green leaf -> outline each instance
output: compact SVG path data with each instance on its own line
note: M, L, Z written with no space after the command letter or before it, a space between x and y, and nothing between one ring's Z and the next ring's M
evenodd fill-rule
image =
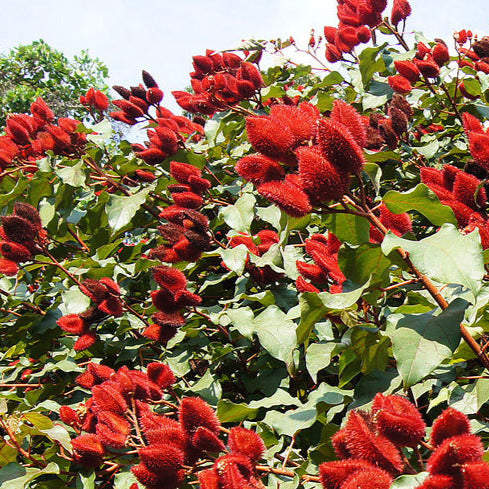
M138 480L130 470L130 467L127 466L120 471L119 470L114 479L114 489L129 489L134 484L139 482Z
M402 475L398 477L390 487L390 489L414 489L421 485L428 475L428 472L422 472L414 475Z
M87 134L87 140L91 142L100 147L104 147L104 142L110 138L112 134L112 126L111 122L107 119L103 119L102 121L95 125L90 128L92 131L90 132L96 132L96 134Z
M10 202L15 200L22 194L29 184L29 180L22 178L18 179L14 187L10 191L5 193L4 189L0 194L0 206L5 206Z
M329 342L327 343L316 343L310 344L307 350L306 355L306 367L314 382L317 382L317 373L322 369L326 367L330 364L333 351L337 345L333 342Z
M348 308L355 304L362 295L363 292L371 283L368 281L360 287L354 290L345 293L331 294L327 292L323 292L318 294L309 292L301 295L299 301L301 312L301 317L299 325L297 328L297 340L298 344L302 344L307 341L316 323L323 318L325 313L329 311L334 311L343 310Z
M455 299L447 309L436 316L432 313L418 314L394 314L387 317L389 325L386 332L392 341L394 356L397 362L397 367L403 379L405 387L412 386L428 375L455 351L460 342L460 324L464 317L464 313L468 305L467 301L460 299Z
M51 461L45 468L41 469L29 467L26 468L17 464L11 463L4 467L0 471L0 487L3 489L24 489L29 486L29 483L39 476L46 474L59 474L59 466Z
M248 250L244 244L241 244L234 248L220 249L219 252L223 261L227 268L233 271L238 275L242 275L245 267L248 256Z
M362 78L363 85L366 86L376 72L381 72L385 70L385 65L384 60L380 57L376 59L379 53L386 47L387 43L384 43L383 45L376 47L368 48L364 49L359 55L359 65L360 71Z
M328 229L339 238L340 241L349 243L353 245L369 242L370 224L366 218L359 216L348 214L339 213L337 214L332 214L327 217L325 223Z
M285 313L276 306L271 305L255 318L255 331L262 346L271 356L288 364L292 361L292 354L297 345L295 331L296 327L295 323L287 318Z
M232 229L239 232L249 233L251 224L254 217L254 208L256 200L253 194L249 193L244 193L236 202L234 205L224 207L220 209L219 215L228 225Z
M232 325L245 337L251 340L253 335L254 327L254 314L250 307L246 306L247 307L236 308L238 309L229 309L224 313L230 320Z
M84 171L85 166L83 161L81 160L73 166L57 169L56 173L62 181L64 183L72 186L73 187L81 187L85 185L85 181L86 177Z
M28 412L23 414L24 419L29 422L35 427L40 430L47 430L53 427L53 423L50 418L40 413L36 412Z
M479 234L477 230L464 236L452 224L444 224L438 233L419 241L412 241L400 238L389 231L381 245L383 252L387 255L397 248L401 247L408 252L411 260L416 267L430 278L440 283L451 284L460 284L470 289L475 296L481 287L481 282L485 272Z
M109 225L112 231L115 232L121 229L129 223L140 207L146 200L149 193L153 190L152 185L130 196L110 195L109 199L106 205L106 209Z
M400 192L392 190L388 191L384 196L383 201L390 211L396 214L399 214L413 210L420 212L423 215L434 225L440 226L446 223L457 225L457 221L452 209L448 206L441 204L436 194L425 185L421 183L414 188L406 192Z
M246 419L254 419L258 413L258 409L253 409L249 407L243 403L234 403L228 399L224 399L219 401L217 405L217 415L221 423L236 422L240 422Z
M76 484L76 489L94 489L95 485L95 479L96 475L94 470L91 471L85 474L85 471L79 472L77 473Z

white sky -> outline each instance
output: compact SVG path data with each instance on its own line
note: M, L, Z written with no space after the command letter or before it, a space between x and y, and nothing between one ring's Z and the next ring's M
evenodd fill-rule
M234 48L243 39L254 37L258 39L287 38L292 34L296 40L307 39L312 26L320 33L323 25L337 25L335 0L196 0L13 0L0 0L2 27L0 31L0 52L6 52L16 45L29 43L40 38L70 57L83 49L88 49L91 55L98 57L109 67L110 75L109 83L127 86L139 83L141 69L146 69L153 75L166 94L165 101L169 108L176 109L170 91L179 90L190 84L188 74L191 70L191 56L204 53L206 48L218 50ZM408 29L422 31L428 38L441 37L449 43L453 31L468 27L481 35L489 34L489 17L488 0L410 0L414 12L408 21Z

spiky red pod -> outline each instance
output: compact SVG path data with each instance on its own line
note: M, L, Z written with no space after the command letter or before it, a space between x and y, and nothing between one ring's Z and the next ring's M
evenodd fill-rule
M195 432L192 437L192 445L198 450L204 452L209 452L213 453L226 451L226 448L223 442L212 432L208 429L201 426Z
M487 196L485 188L482 185L482 181L474 176L462 171L457 174L453 186L453 191L455 199L476 210L480 207L484 207L487 203Z
M265 451L265 445L261 437L256 432L240 427L234 427L229 431L228 442L229 448L233 454L243 455L255 463L262 457Z
M395 132L397 136L400 136L408 131L408 124L409 120L405 113L400 109L394 106L391 106L388 111L388 114L390 118L392 127Z
M74 350L77 351L83 351L90 348L95 344L97 339L96 332L94 331L89 331L87 332L82 334L78 339L73 346Z
M322 484L324 489L340 489L345 481L348 478L359 471L371 469L376 467L367 461L356 459L351 459L349 460L335 461L322 463L319 468L319 472Z
M165 488L166 489L177 489L183 480L184 476L183 472L155 472L149 469L143 462L133 467L130 469L138 480L149 489Z
M157 384L162 390L165 390L172 386L176 381L175 375L169 366L165 364L158 362L153 362L148 365L147 370L148 379L153 382Z
M162 287L164 287L172 291L180 290L185 288L187 284L186 278L183 272L175 268L162 265L153 268L153 275L156 282Z
M213 469L207 469L199 472L198 477L201 489L220 489L220 480L219 476L216 471L212 468Z
M379 392L375 397L373 402L372 409L378 431L398 446L405 446L416 447L425 436L426 426L417 408L407 399L400 396L393 395L385 396Z
M16 262L7 259L1 258L0 259L0 273L7 276L14 276L18 273L19 269L19 268Z
M446 439L455 436L470 434L471 429L470 426L470 422L467 416L461 412L453 408L449 407L442 412L435 420L432 427L431 442L433 446L437 447Z
M402 459L399 451L393 443L389 441L386 437L375 435L368 426L365 420L358 412L352 411L349 416L345 431L347 448L354 458L359 458L367 461L393 474L397 474L402 471L403 465Z
M162 473L172 472L177 473L184 461L184 453L178 448L174 446L166 444L152 444L152 445L139 449L138 453L142 462L151 470L155 472L164 472Z
M142 334L146 338L165 344L176 335L177 331L176 327L169 325L161 325L156 323L152 324L145 329Z
M366 26L360 26L357 30L357 34L358 40L362 43L367 43L372 38L372 34L370 29L365 25ZM364 17L364 21L367 20L367 23L373 27L381 22L381 17L376 15L375 16L367 18L366 20Z
M250 461L247 457L240 455L230 454L222 456L215 461L214 468L221 478L221 480L224 484L233 482L231 481L229 476L234 475L227 472L229 468L233 468L237 469L242 478L249 481L253 473L253 467ZM237 489L242 486L236 487L233 483L230 487L234 487Z
M3 230L8 239L8 240L16 242L21 244L32 243L35 239L38 233L38 230L34 224L25 218L15 215L11 215L7 216L3 216L1 220L2 222Z
M59 414L62 421L68 425L71 426L79 425L81 421L79 417L79 416L75 410L67 406L61 406L59 410Z
M101 302L107 297L108 293L107 287L102 283L98 280L90 279L85 279L82 283L80 288L81 292L88 296L92 300L97 303L97 304Z
M343 273L339 267L338 260L337 256L333 255L329 256L325 255L312 251L311 254L316 264L322 268L335 282L342 284L346 279Z
M75 461L83 465L90 467L97 467L102 463L105 450L99 437L94 434L84 434L86 435L81 435L71 441L74 451Z
M181 207L192 209L196 209L202 206L204 202L203 198L199 195L195 193L191 192L182 192L180 193L172 193L172 197L175 203Z
M258 116L251 116L246 118L246 126L248 138L254 149L274 159L279 160L292 151L295 142L295 138L287 126L283 126L278 122L266 116L256 117Z
M401 21L406 19L411 13L411 6L407 0L394 0L393 6L391 14L391 22L395 27Z
M35 228L40 230L42 227L42 223L40 215L37 209L28 203L16 202L14 206L14 214L27 220L31 222Z
M60 328L67 332L79 335L83 334L86 330L87 325L86 325L84 320L77 314L69 314L71 315L64 316L58 319L56 322Z
M346 127L358 144L359 146L364 147L366 143L366 131L361 117L354 107L340 99L336 99L330 116L332 120L342 124Z
M338 29L337 27L329 26L325 26L324 29L324 36L325 40L329 43L334 43L335 36Z
M388 77L388 83L393 90L398 93L402 94L406 94L412 91L412 87L411 83L408 79L401 75L396 75Z
M143 401L152 400L160 400L163 394L161 388L155 383L149 379L146 373L140 371L134 370L128 370L127 373L128 377L130 378L135 387L134 394L135 398Z
M347 432L345 429L341 429L334 434L331 438L332 445L335 452L339 459L348 459L352 457L352 455L348 449L347 444Z
M407 213L397 214L392 213L383 202L380 207L380 221L390 230L395 234L399 236L403 236L402 235L412 231L412 223L410 218Z
M468 134L469 140L469 149L471 154L477 163L481 166L487 170L489 170L489 135L484 133L478 133L473 131Z
M188 183L189 176L194 176L201 177L201 171L194 166L189 164L175 161L171 161L170 164L170 173L173 178L178 182L184 184Z
M54 113L47 104L41 97L38 97L35 102L30 105L31 113L36 117L44 121L50 122L50 121L54 120Z
M420 76L420 72L418 68L414 62L407 60L400 60L394 62L395 67L399 74L405 78L411 83L415 83L419 80Z
M284 170L278 161L260 154L254 154L242 158L236 165L235 169L238 174L246 180L258 185L265 182L279 180L283 179L284 175Z
M441 171L434 168L426 167L422 167L420 171L421 181L428 186L434 185L443 186L443 176Z
M462 231L463 234L467 234L473 232L477 228L479 232L481 240L481 244L484 250L489 248L489 223L485 219L478 215L478 213L474 213L470 218L469 223Z
M260 239L260 243L258 246L260 254L262 254L269 250L273 244L279 243L280 239L279 235L274 231L264 229L266 230L259 231L256 236Z
M482 134L485 132L482 124L478 118L467 112L464 112L462 115L464 131L468 136L472 132Z
M155 147L151 147L138 153L137 152L137 156L150 165L155 165L161 163L168 155L160 149Z
M110 411L101 411L97 413L97 418L98 424L103 424L107 426L111 431L118 434L127 436L130 432L130 425L128 421L122 416Z
M258 192L266 198L275 204L286 213L294 217L302 217L310 213L312 209L309 199L306 193L301 190L297 187L285 181L281 182L277 181L262 183L258 188Z
M270 113L271 118L280 124L288 128L294 137L294 147L308 141L313 137L315 129L315 124L317 117L312 116L308 109L304 110L303 105L297 106L291 106L279 104L272 106Z
M373 469L368 469L357 472L346 479L341 488L344 489L389 489L394 479L386 472L377 468L371 468Z
M303 293L307 292L318 293L321 291L311 284L305 281L304 277L299 276L296 281L296 287L299 293Z
M175 299L176 303L179 308L196 306L201 304L202 298L197 294L191 292L187 290L180 290L175 293Z
M450 476L444 475L431 475L425 479L423 483L415 489L456 489L459 487L456 483L456 479Z
M127 435L122 433L113 431L106 425L102 423L98 423L96 426L96 433L99 438L104 446L105 447L113 448L119 450L124 448L126 444L127 439Z
M194 433L200 425L207 428L216 435L219 433L220 424L215 412L203 399L194 397L187 397L182 400L179 409L179 421L188 433Z
M415 59L415 63L421 73L427 78L434 78L440 75L440 69L438 65L431 56L427 56L426 59L421 60Z
M447 205L452 209L458 222L458 223L462 228L468 225L471 217L474 212L474 210L466 205L458 201L452 200L444 200L443 195L439 195L442 204Z
M320 284L327 283L328 276L323 270L322 268L317 265L310 263L303 262L298 260L296 262L296 266L299 273L304 277L310 280L315 283Z
M170 326L174 328L180 327L185 324L185 318L181 314L177 313L167 313L163 311L158 311L152 315L153 321L159 325L166 326Z
M449 62L450 58L449 52L447 47L445 43L440 42L439 41L433 49L432 54L434 60L440 67L444 65Z
M211 188L212 185L210 181L204 178L191 175L188 180L188 183L193 191L197 193L202 194Z
M188 444L188 436L179 423L175 423L175 425L168 425L160 421L157 426L144 430L145 437L151 445L159 443L172 445L178 447L184 452Z
M464 484L464 489L489 489L489 466L487 462L481 461L479 462L471 462L464 465L462 469Z
M328 44L327 43L325 54L326 59L331 63L334 63L342 59L342 52L332 43Z
M264 86L263 79L259 71L255 65L251 63L243 61L236 75L238 79L243 80L247 80L251 82L256 90L257 90Z
M318 150L308 147L297 149L297 154L299 161L299 173L302 188L314 202L326 202L332 200L338 200L348 189L350 181L348 173L339 172Z
M107 314L111 315L115 317L120 317L123 313L123 309L121 301L116 297L109 297L104 300L98 305L98 309L103 312Z
M482 457L484 450L482 443L479 437L475 435L464 434L445 439L432 454L428 460L428 471L432 474L440 474L455 475L460 472L462 464L478 460Z
M364 162L364 156L362 150L346 127L336 122L324 118L319 121L318 132L318 141L322 152L326 159L340 171L346 173L354 173L362 169Z
M97 411L110 411L119 414L123 414L127 409L127 404L124 398L117 389L111 386L105 384L101 385L97 385L92 388L92 397L94 401L94 407L96 407Z

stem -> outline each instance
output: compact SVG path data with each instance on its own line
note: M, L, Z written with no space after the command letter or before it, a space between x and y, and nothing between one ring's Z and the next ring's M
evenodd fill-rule
M271 467L261 465L257 465L255 469L259 472L266 473L272 473L278 475L288 476L293 478L296 474L293 471ZM314 482L321 482L320 477L306 474L301 476L301 480L305 481Z

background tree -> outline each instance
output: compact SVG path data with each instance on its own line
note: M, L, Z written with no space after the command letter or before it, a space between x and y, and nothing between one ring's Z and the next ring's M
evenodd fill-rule
M102 61L89 55L88 51L84 50L70 60L62 53L53 48L41 39L30 44L16 47L7 53L0 55L0 124L4 125L8 113L24 113L29 111L30 104L40 96L50 105L57 115L61 117L72 116L76 118L86 117L86 110L82 108L79 102L79 97L92 87L108 93L108 87L105 82L108 76L108 69Z

